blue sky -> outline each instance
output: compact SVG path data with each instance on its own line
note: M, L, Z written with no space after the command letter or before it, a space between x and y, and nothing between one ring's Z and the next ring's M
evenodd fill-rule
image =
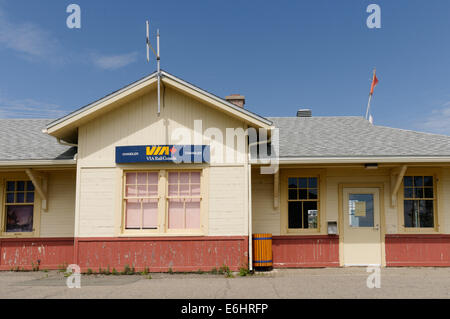
M237 93L246 95L246 108L264 116L294 116L298 108L309 107L316 116L364 115L370 86L372 69L376 66L379 83L375 90L372 107L375 124L450 135L450 0L379 0L237 1L124 1L48 0L44 1L0 0L0 118L40 117L56 118L87 104L154 71L156 63L147 64L145 49L145 20L150 19L152 25L161 29L161 61L163 69L219 96ZM81 29L69 29L66 25L66 8L71 2L81 6ZM381 6L381 29L368 29L366 8L371 2Z

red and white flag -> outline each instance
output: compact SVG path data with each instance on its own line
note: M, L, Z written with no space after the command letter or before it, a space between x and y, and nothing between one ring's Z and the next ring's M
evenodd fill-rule
M374 91L375 86L377 85L379 81L378 80L376 76L376 71L374 70L372 83L371 86L370 95L372 95Z
M370 113L370 105L371 101L375 86L377 85L379 81L377 77L376 76L376 70L374 69L373 73L373 77L370 91L368 103L366 113L366 117L365 117L372 125L373 123L373 118L371 114Z

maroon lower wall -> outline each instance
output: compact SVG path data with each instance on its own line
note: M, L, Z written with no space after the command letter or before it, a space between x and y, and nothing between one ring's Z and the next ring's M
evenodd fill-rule
M312 235L310 236L273 236L272 243L274 268L288 268L311 267L339 267L339 236L317 235Z
M65 265L73 263L80 265L82 271L104 269L108 267L121 271L127 265L140 271L146 268L154 272L171 270L176 271L208 271L225 265L235 271L247 266L248 258L248 238L244 236L226 236L198 237L94 238L12 238L0 239L0 270L24 269L30 270L39 263L39 269L58 269ZM312 235L310 236L273 236L272 244L274 268L325 267L339 267L339 236ZM386 235L385 241L386 255L386 265L391 267L400 266L450 266L450 235Z
M136 271L141 271L147 268L152 272L164 272L169 270L181 272L198 271L196 270L208 271L225 265L234 271L238 270L242 267L247 267L248 261L248 238L244 236L215 236L213 237L176 237L114 238L76 238L75 248L76 246L75 262L84 272L89 268L97 272L99 268L106 269L109 265L110 271L114 268L118 271L124 270L124 266L135 267Z
M450 266L450 235L444 235L440 234L434 235L386 235L385 243L386 257L386 266Z
M40 269L57 269L73 262L74 250L74 238L6 238L0 240L0 270L6 270L19 269L29 270L38 265Z

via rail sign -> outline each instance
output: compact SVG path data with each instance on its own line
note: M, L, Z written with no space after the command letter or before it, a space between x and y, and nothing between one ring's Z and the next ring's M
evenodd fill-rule
M143 145L139 146L116 146L116 163L120 164L124 163L162 162L187 163L209 163L210 159L210 145Z

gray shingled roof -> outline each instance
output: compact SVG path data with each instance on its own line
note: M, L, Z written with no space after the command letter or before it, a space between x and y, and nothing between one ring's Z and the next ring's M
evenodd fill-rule
M58 144L55 138L41 132L51 120L49 119L0 119L0 161L25 160L52 160L73 159L76 152L76 147L69 147Z
M308 118L288 117L268 117L280 131L280 157L405 157L450 156L450 136L425 133L372 125L362 117L312 117ZM55 138L41 132L52 119L0 119L0 161L19 160L37 160L72 159L76 152L76 148L64 146L57 143Z
M307 118L295 117L269 117L275 126L279 128L280 140L280 157L398 157L405 157L450 156L450 136L425 133L373 125L361 117L311 117Z

